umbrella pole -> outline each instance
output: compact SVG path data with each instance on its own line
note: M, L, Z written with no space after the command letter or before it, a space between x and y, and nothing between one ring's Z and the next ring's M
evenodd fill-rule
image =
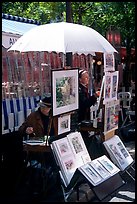
M62 61L63 65L63 69L66 65L65 61L66 59L65 60L66 56L64 53L63 53Z
M90 65L89 68L89 79L90 77L89 90L91 96L93 93L93 87L94 89L93 84L93 58L90 54L89 56Z

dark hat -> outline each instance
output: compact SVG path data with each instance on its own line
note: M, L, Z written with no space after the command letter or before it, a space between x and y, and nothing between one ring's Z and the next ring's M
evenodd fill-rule
M40 102L38 103L40 107L51 107L51 96L45 96L42 100L38 101Z

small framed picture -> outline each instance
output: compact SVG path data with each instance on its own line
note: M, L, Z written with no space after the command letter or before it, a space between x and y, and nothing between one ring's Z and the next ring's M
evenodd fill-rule
M52 100L53 98L52 107L53 105L52 110L53 116L60 115L64 113L70 112L78 109L78 101L79 97L78 92L78 68L72 68L74 69L60 70L51 70L52 74L51 72L52 91Z
M105 72L104 78L105 76L104 85L104 99L103 104L105 104L105 103L113 100L117 100L117 96L118 84L119 72L117 71L113 71L115 72Z
M109 71L115 71L115 62L114 53L104 53L104 72Z
M69 114L67 115L66 115L58 117L58 135L62 134L66 132L69 132L70 130L70 114Z

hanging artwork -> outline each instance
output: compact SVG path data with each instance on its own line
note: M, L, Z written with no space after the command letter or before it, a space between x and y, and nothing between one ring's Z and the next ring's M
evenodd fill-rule
M104 104L109 101L116 100L117 100L117 96L118 84L118 75L119 77L118 73L120 72L116 71L114 72L105 72L104 88L104 97L103 104Z
M53 107L52 112L53 110L53 116L58 115L76 110L77 108L78 110L78 72L78 68L73 69L61 70L52 70L52 75L51 73L52 80L51 78L52 84L52 92L53 104L52 102Z
M115 62L114 53L104 53L104 72L109 71L115 71Z
M62 134L66 132L69 132L70 130L70 114L69 114L67 115L66 115L58 117L58 135Z
M105 120L104 125L104 131L105 133L109 131L114 130L118 128L118 119L120 107L120 103L119 100L114 100L110 102L107 102L105 105L105 117L104 122Z

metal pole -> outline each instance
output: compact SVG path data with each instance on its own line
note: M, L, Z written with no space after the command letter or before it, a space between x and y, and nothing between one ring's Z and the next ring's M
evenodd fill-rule
M66 22L70 22L71 23L72 22L72 18L70 17L72 17L71 12L71 2L67 1L66 4ZM68 52L70 53L66 53L66 66L72 66L72 52Z

